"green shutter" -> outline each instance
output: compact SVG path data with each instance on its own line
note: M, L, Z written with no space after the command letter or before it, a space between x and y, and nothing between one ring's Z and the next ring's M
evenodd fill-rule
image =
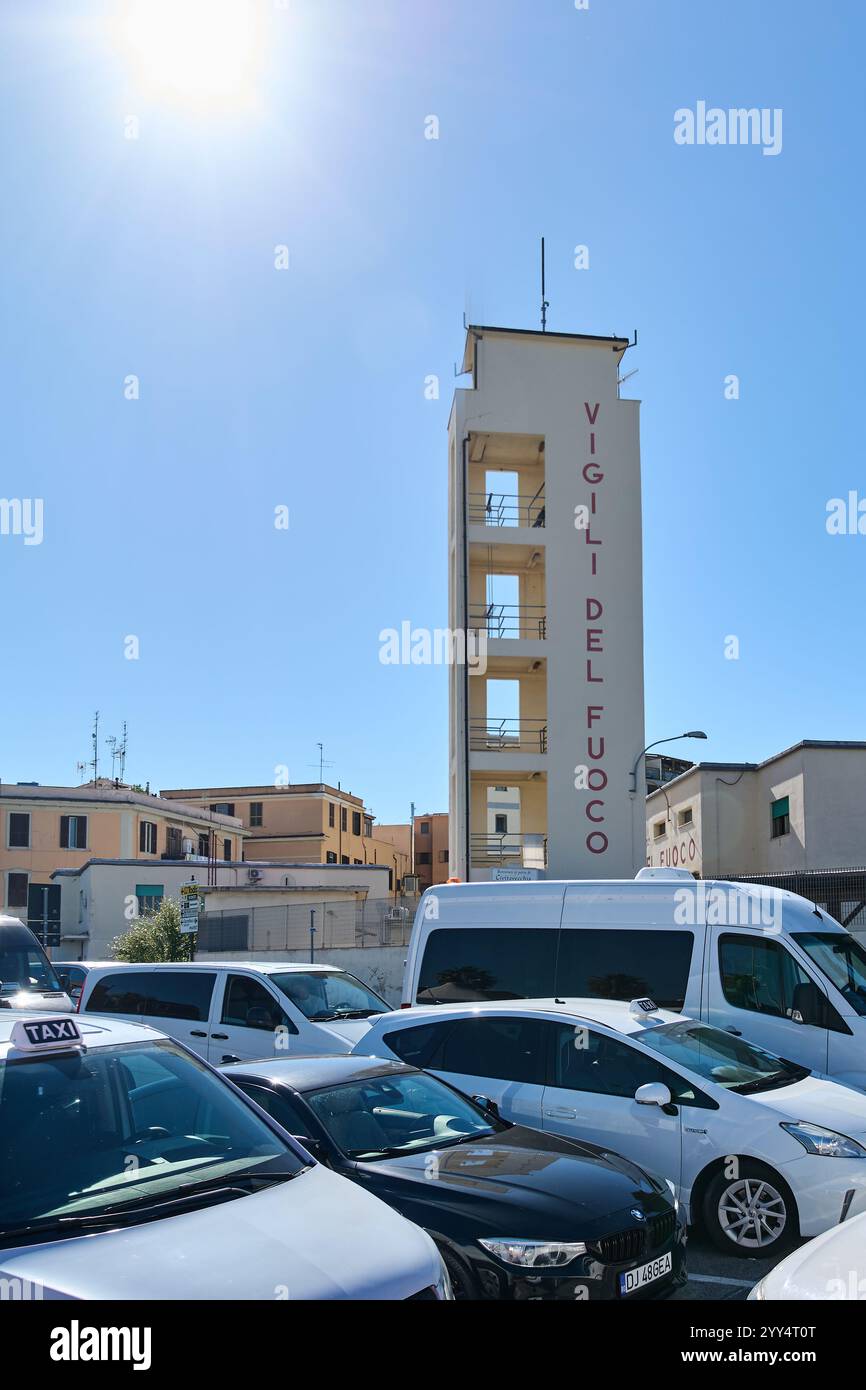
M771 808L773 820L780 819L789 815L789 797L785 797L773 802Z

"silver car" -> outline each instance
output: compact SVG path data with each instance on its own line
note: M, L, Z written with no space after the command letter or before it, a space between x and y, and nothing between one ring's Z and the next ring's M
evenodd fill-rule
M232 1084L182 1045L141 1024L4 1010L0 1022L0 1272L5 1289L21 1287L21 1297L91 1299L397 1300L449 1298L450 1292L438 1252L427 1235L376 1198L321 1165Z

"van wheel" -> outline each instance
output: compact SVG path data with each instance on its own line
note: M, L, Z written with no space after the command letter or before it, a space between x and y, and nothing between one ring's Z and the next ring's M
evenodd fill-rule
M705 1193L702 1206L703 1224L714 1245L723 1252L744 1257L778 1256L798 1238L798 1214L793 1194L777 1173L755 1162L741 1161L737 1177L727 1177L723 1169L712 1179Z
M468 1301L477 1300L481 1297L477 1282L467 1266L444 1245L438 1247L449 1276L455 1301Z

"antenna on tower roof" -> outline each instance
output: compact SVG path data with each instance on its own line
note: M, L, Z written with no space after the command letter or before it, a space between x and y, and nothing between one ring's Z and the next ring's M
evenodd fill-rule
M541 314L541 320L542 332L546 332L547 322L547 310L549 307L549 303L546 298L546 271L545 248L545 239L542 235L541 242L541 289L542 293Z

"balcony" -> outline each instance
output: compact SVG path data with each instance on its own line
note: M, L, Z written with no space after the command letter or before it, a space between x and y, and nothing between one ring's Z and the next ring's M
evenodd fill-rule
M547 721L539 718L507 718L498 720L489 718L470 723L470 750L475 751L499 751L504 752L547 753Z
M490 603L482 607L469 607L469 627L486 632L489 639L518 639L523 638L543 640L547 637L545 605L533 604L502 604Z
M474 833L470 834L470 854L472 867L483 868L496 867L519 868L542 870L547 867L547 836L539 833Z
M545 506L544 485L543 482L533 495L495 492L470 492L468 503L468 523L501 528L512 527L543 528L545 524Z

